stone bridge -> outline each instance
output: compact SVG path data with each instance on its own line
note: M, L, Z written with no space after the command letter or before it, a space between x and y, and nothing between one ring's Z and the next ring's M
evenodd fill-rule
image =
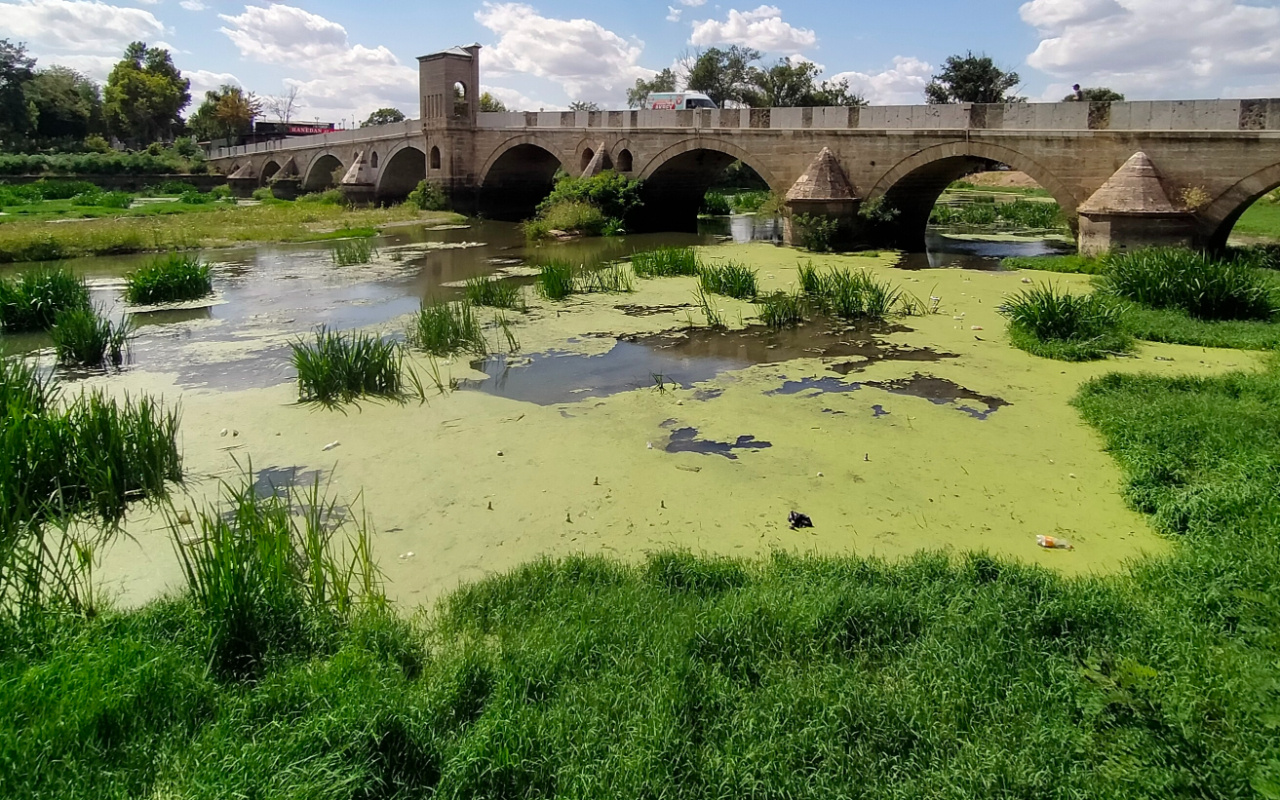
M948 184L977 169L1002 164L1030 175L1060 204L1086 252L1159 244L1222 246L1242 211L1280 184L1280 99L827 108L775 108L718 110L478 113L479 45L420 58L421 119L391 125L215 150L209 158L240 192L267 185L281 196L337 186L356 200L400 200L423 178L440 184L458 209L500 219L524 219L551 189L557 173L590 174L606 168L643 181L644 211L632 224L642 229L691 229L705 191L734 160L750 166L775 192L786 195L790 211L838 216L850 232L860 224L859 208L879 200L899 213L891 225L899 246L919 246L932 207Z

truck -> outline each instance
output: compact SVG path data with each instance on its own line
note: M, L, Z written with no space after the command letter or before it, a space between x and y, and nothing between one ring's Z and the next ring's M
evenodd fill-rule
M699 109L714 109L718 108L715 102L704 93L692 91L683 92L657 92L651 93L642 101L641 110L676 110Z

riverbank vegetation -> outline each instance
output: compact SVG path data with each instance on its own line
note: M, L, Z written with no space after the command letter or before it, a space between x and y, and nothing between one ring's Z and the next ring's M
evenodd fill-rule
M1035 355L1066 361L1087 361L1125 353L1133 348L1133 337L1122 327L1123 305L1097 294L1078 295L1050 284L1025 290L1007 299L1000 310L1009 320L1009 336L1014 345Z
M8 278L0 278L0 328L9 333L47 330L53 326L58 315L68 311L90 308L90 294L85 280L64 267L39 266Z
M941 227L980 227L1016 229L1030 231L1053 230L1067 230L1067 224L1059 206L1053 202L1017 199L1010 202L996 202L987 198L958 203L942 203L935 206L930 217L930 224Z
M176 252L154 260L140 268L127 274L124 297L127 302L139 305L193 301L211 294L213 289L210 265L196 255Z
M642 204L640 196L640 183L611 170L607 170L591 177L576 177L564 176L558 179L553 190L538 206L536 216L525 224L526 236L532 240L546 239L558 235L602 236L619 234L624 231L628 215Z
M49 331L58 363L65 366L95 368L108 365L117 367L122 365L132 332L131 325L127 318L119 322L112 321L93 308L78 308L59 313L51 330Z
M283 500L259 499L250 476L193 525L173 524L201 570L178 595L136 611L64 615L41 631L5 628L0 732L13 762L32 766L0 773L4 796L299 796L318 790L335 797L634 795L828 797L856 791L867 797L1016 795L1127 798L1271 796L1280 782L1280 753L1268 722L1280 707L1271 672L1280 651L1280 606L1273 600L1280 553L1280 506L1272 481L1280 460L1280 371L1209 378L1107 377L1084 386L1077 404L1126 471L1126 496L1177 543L1172 555L1146 558L1118 576L1074 578L984 555L923 554L893 563L850 557L776 556L753 562L660 552L633 564L597 557L542 561L460 588L429 616L408 621L388 609L355 529L334 535ZM304 498L297 508L342 509L341 504Z
M321 326L313 334L311 340L299 340L291 343L293 365L296 372L300 402L316 402L328 405L353 402L363 397L399 398L403 390L403 368L404 354L402 345L367 333L333 331Z

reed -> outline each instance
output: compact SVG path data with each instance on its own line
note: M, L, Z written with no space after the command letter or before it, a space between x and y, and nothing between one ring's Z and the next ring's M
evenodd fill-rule
M1205 253L1176 248L1167 248L1111 254L1105 258L1104 285L1110 293L1154 309L1180 309L1195 318L1203 320L1270 320L1280 314L1280 289L1248 260L1219 259Z
M578 274L577 291L584 293L628 293L634 291L634 280L632 271L626 264L615 263L593 270L587 270Z
M778 292L761 298L757 301L759 308L758 314L762 322L771 329L778 330L795 326L801 324L804 320L807 303L806 297L799 292L793 293Z
M404 356L402 345L363 332L336 332L322 326L317 328L310 341L300 339L291 343L293 364L297 375L300 402L317 402L328 405L351 402L362 396L396 398L402 395L402 367Z
M331 258L335 266L346 267L368 264L377 256L378 251L366 237L357 239L344 239L336 241L331 252Z
M754 299L758 294L757 272L738 262L730 261L723 264L703 266L698 272L701 287L705 291L745 300Z
M65 366L86 367L99 367L109 364L117 367L122 364L130 341L133 335L133 327L127 319L119 323L114 323L91 308L82 308L60 312L50 333L58 363Z
M1123 307L1096 294L1077 295L1049 284L1025 290L1007 299L999 311L1008 319L1011 341L1019 348L1040 356L1068 361L1093 360L1132 350L1132 338L1122 329Z
M0 279L0 327L9 332L18 332L46 330L52 327L59 313L72 310L86 310L90 308L89 290L84 280L65 267L40 266L8 279Z
M483 306L506 309L526 310L520 286L509 281L492 279L486 276L477 276L467 280L465 291L465 299L474 306Z
M418 313L410 323L406 338L412 346L436 356L446 356L463 351L483 356L488 352L488 345L485 338L482 324L472 304L466 300L459 302L431 301L423 303Z
M194 254L173 252L152 262L126 275L125 299L130 303L141 305L193 301L209 295L213 289L210 266Z
M539 295L549 300L562 300L574 293L577 289L577 281L578 269L570 262L559 260L553 260L542 265L537 280L536 284Z
M634 254L631 261L635 274L642 278L670 277L675 276L693 276L697 274L701 265L696 251L691 248L666 247Z

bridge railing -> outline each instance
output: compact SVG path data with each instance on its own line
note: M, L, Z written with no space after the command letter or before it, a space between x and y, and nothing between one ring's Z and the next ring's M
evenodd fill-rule
M384 141L388 139L421 135L421 124L419 120L407 120L402 122L370 127L335 131L330 133L288 138L233 147L213 148L207 156L211 159L230 158L260 153L330 145L356 143L364 141Z
M477 116L479 129L547 128L656 129L756 129L791 130L814 129L907 130L1044 130L1067 131L1112 130L1135 131L1239 131L1280 130L1280 100L1197 100L1183 101L1090 102L938 105L802 108L778 108L672 111L524 112L482 113Z

